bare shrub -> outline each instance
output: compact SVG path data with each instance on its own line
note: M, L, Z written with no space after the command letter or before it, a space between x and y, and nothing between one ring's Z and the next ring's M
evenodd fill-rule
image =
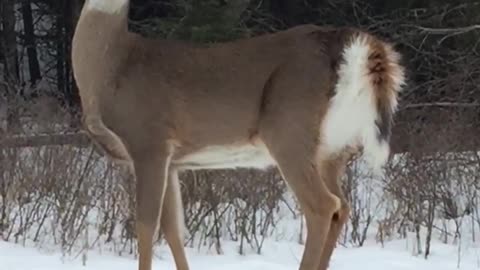
M136 243L134 226L135 212L135 180L124 170L113 165L103 157L99 156L92 147L82 148L65 145L21 148L1 148L0 153L0 165L2 169L0 188L0 231L4 240L25 243L32 242L39 246L59 246L67 253L80 249L97 247L119 253L134 253ZM260 254L264 241L272 232L276 223L279 204L285 194L285 185L276 170L264 172L250 170L238 171L215 171L186 172L181 175L182 183L182 195L185 207L186 224L190 235L185 243L191 246L213 248L218 253L222 253L221 240L226 239L239 242L239 252L243 254L248 247ZM51 111L45 109L47 116L39 112L21 120L20 129L6 136L26 137L38 134L54 134L62 131L62 117L57 115L49 116ZM89 236L86 240L79 238Z

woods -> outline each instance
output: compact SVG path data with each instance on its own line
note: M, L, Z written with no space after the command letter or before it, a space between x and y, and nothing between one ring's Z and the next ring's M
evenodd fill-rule
M404 94L392 144L396 152L416 151L423 147L425 151L440 150L469 149L477 146L478 124L478 107L479 93L475 90L478 80L478 11L480 7L478 2L458 2L408 1L401 4L376 1L254 1L241 0L220 1L132 1L130 29L148 36L187 40L202 43L225 41L271 32L304 23L312 23L322 25L353 26L371 31L395 42L404 55L410 72L408 90ZM72 75L70 59L70 42L83 1L24 1L6 0L1 3L2 14L1 51L3 99L7 100L9 125L14 126L20 116L24 115L32 103L49 101L70 116L69 128L74 130L78 128L79 97ZM451 143L432 142L441 138Z
M394 42L404 56L404 62L408 69L408 86L401 96L400 110L395 122L392 146L397 155L391 162L385 179L376 179L385 195L378 196L369 183L371 175L364 175L359 164L353 162L345 179L345 189L353 206L351 222L346 230L344 242L362 246L371 230L375 230L376 240L381 242L415 233L419 253L428 256L430 239L436 236L447 242L460 239L465 223L472 227L472 241L477 241L480 224L478 193L480 189L478 178L480 135L480 2L472 1L422 0L394 1L288 0L184 0L132 1L129 29L147 36L186 40L203 44L226 41L272 32L304 23L340 26L353 26L370 31ZM0 235L7 240L51 241L66 248L84 248L80 237L90 230L96 230L98 239L87 246L113 242L117 252L132 252L134 244L132 182L127 174L98 155L79 131L79 99L71 67L71 40L84 0L2 0L0 4L0 168ZM245 171L208 171L182 175L183 185L182 189L189 232L188 245L210 245L221 254L221 239L238 240L241 254L246 244L261 252L262 238L273 235L279 219L278 208L288 208L296 218L301 215L293 202L283 196L286 189L277 172ZM41 237L55 231L53 240Z

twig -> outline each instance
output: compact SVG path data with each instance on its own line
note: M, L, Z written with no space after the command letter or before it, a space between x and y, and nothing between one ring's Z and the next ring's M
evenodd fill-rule
M408 104L402 107L401 109L419 108L424 107L479 107L480 103L475 102L473 103L468 103L448 102L433 102L431 103L422 103Z

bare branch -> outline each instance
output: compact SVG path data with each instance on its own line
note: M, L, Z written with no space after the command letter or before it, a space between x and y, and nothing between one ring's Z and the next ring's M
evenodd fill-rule
M80 148L84 148L89 146L89 140L87 136L82 133L73 133L69 134L51 134L31 136L19 136L7 137L1 140L0 141L0 149L17 148L33 147L50 146L59 146L70 145L75 146Z
M462 27L448 28L434 28L424 27L416 25L412 25L408 24L409 25L402 25L405 26L415 28L420 30L426 32L433 34L460 34L465 33L476 30L480 30L480 25L474 25Z

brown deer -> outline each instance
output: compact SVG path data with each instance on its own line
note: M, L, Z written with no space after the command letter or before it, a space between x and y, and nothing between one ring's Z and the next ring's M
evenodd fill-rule
M213 169L246 167L262 169L276 166L297 198L304 213L308 232L300 266L300 270L322 270L327 268L339 233L349 214L349 207L341 191L339 181L352 154L362 153L376 171L380 171L388 159L392 119L396 110L398 95L404 84L404 69L392 45L358 29L325 27L305 25L272 34L211 45L202 45L179 41L151 39L127 31L129 0L86 0L73 39L73 67L82 102L84 128L88 135L109 157L130 167L136 177L137 219L139 270L151 270L153 244L158 226L162 229L179 270L189 269L183 245L183 219L179 185L177 175L180 170Z

